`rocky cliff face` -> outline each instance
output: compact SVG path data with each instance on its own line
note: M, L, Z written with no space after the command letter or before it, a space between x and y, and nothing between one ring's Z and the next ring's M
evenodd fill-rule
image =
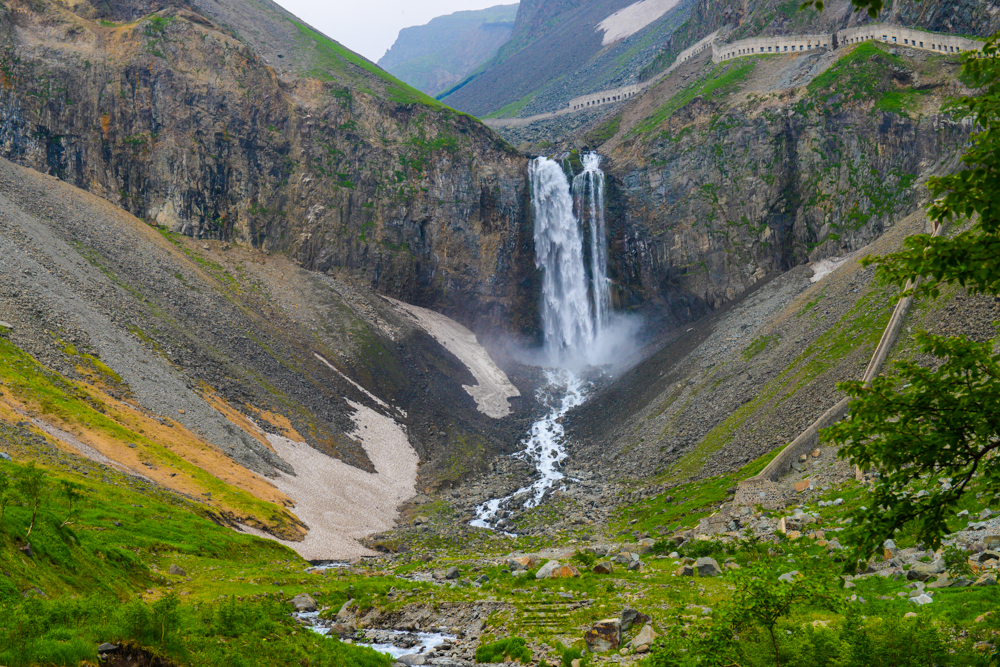
M853 50L791 59L742 59L719 66L695 65L680 74L694 83L667 83L646 102L623 112L615 137L600 148L612 158L609 209L616 219L612 274L621 306L659 299L674 303L682 296L713 308L739 296L763 278L809 261L849 253L871 242L898 219L917 208L926 197L925 177L938 171L951 169L969 128L937 112L945 96L957 92L957 62L915 51L896 52L869 44Z
M0 48L4 52L0 94L0 155L95 192L136 215L196 237L225 239L266 251L286 252L306 268L351 274L383 292L458 315L467 322L529 329L534 325L533 255L526 211L526 161L475 120L442 107L270 5L247 2L246 12L259 12L258 28L283 38L287 48L271 44L265 60L237 22L235 3L221 2L214 15L179 3L114 2L110 7L80 3L71 11L56 2L13 2L0 9Z

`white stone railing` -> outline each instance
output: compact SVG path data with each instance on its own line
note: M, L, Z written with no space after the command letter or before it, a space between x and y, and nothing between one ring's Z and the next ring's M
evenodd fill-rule
M844 46L871 40L907 47L944 53L960 53L979 50L984 45L983 41L948 35L927 32L885 24L876 24L837 31L836 35L838 44Z
M717 63L734 58L753 55L784 53L797 53L824 48L828 49L835 48L834 34L813 34L811 35L797 35L749 38L726 44L712 43L713 55L712 60Z
M716 43L718 30L678 54L671 66L645 82L597 92L573 98L566 107L558 111L522 119L505 119L490 121L493 126L523 124L527 121L549 118L571 112L619 102L632 98L707 48L712 47L712 61L717 63L736 58L754 55L803 53L820 49L833 49L870 40L942 53L960 53L979 50L985 42L962 37L927 32L886 24L874 24L842 30L834 33L749 38L726 44Z

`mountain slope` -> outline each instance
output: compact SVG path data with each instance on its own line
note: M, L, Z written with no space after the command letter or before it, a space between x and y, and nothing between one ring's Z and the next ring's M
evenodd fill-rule
M378 65L418 89L433 96L451 87L491 57L509 39L519 5L513 4L472 11L463 11L435 18L425 25L402 29L396 41L379 61Z
M168 3L147 16L112 5L77 3L72 11L58 2L14 2L0 10L0 48L5 52L3 85L0 91L0 156L53 175L115 202L130 212L195 237L220 239L292 257L303 267L326 272L343 271L404 300L441 309L484 327L533 329L535 299L521 285L534 274L525 210L527 161L472 118L451 111L291 17L271 2L204 2L206 8Z
M486 414L466 386L478 385L466 362L449 353L406 312L369 291L297 267L288 260L216 241L196 240L138 220L109 203L52 178L0 160L0 248L5 259L0 278L1 422L21 427L61 448L186 495L230 526L249 526L287 540L310 559L362 553L354 538L392 525L397 505L421 489L448 487L482 465L489 452L506 451L522 419L518 402L504 422Z
M569 0L537 0L521 3L511 38L483 68L439 97L447 104L481 117L491 114L512 115L528 115L562 108L573 96L635 82L640 69L660 50L660 43L683 19L691 3L681 2L639 31L608 45L602 44L606 32L598 26L618 11L635 4L626 0L601 0L583 3Z

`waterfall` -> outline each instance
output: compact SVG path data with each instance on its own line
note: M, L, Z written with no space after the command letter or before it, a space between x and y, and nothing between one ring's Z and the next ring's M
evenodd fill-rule
M605 181L604 174L599 167L601 156L592 151L583 157L583 171L574 177L572 188L577 215L583 227L590 229L590 292L597 333L608 323L610 302L609 284L607 277L607 235L604 210L605 190Z
M587 397L589 384L566 367L581 366L595 359L595 350L609 318L606 227L604 213L604 174L599 168L600 156L591 152L583 157L583 171L570 182L560 163L544 157L535 158L529 166L537 267L543 272L541 314L547 363L562 367L545 370L546 384L538 390L537 398L546 409L544 416L534 423L521 452L516 455L530 462L540 475L535 482L507 496L488 500L479 505L472 526L504 529L512 513L509 508L515 499L523 498L522 507L536 507L549 489L566 477L559 469L567 456L563 443L564 431L561 420L569 410L582 404Z
M600 156L592 152L583 157L584 170L573 178L572 189L562 166L557 162L541 156L533 160L529 166L532 206L535 222L534 235L537 267L543 271L541 314L545 348L552 361L561 362L578 358L592 348L608 318L609 302L607 271L607 246L604 213L604 174L599 168ZM584 251L584 238L589 228L589 254Z

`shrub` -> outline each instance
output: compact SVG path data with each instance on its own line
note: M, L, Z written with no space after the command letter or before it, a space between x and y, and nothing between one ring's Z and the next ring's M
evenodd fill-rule
M475 658L477 663L492 663L505 662L509 659L524 663L530 662L532 658L532 652L527 648L525 639L518 637L511 637L480 646L476 650Z

